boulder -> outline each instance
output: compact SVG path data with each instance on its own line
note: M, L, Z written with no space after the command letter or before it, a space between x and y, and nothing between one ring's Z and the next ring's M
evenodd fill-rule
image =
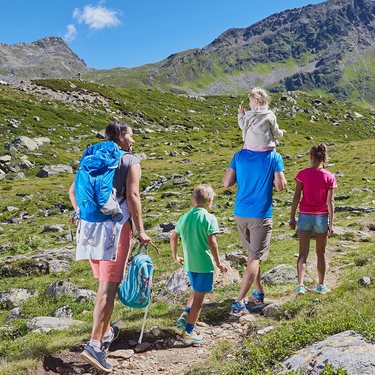
M36 177L44 178L45 177L53 176L57 176L64 172L67 173L73 173L73 169L70 165L56 164L58 165L53 165L45 166L38 171L36 175Z
M9 144L6 148L9 150L13 150L17 152L29 151L33 151L38 149L39 147L37 143L32 139L26 136L20 136L15 139L9 143Z
M293 283L297 283L297 270L293 266L289 265L281 264L266 272L261 276L261 280L266 284L280 284ZM304 277L305 282L311 283L312 279L307 275L305 273L305 279Z
M55 311L54 316L54 317L59 318L67 319L71 319L73 315L73 309L68 306L62 306Z
M7 308L12 308L17 307L25 303L28 299L32 297L33 295L29 290L20 288L12 288L10 290L0 294L0 302L1 304L5 304Z
M331 336L324 340L313 344L299 351L287 360L282 363L285 369L284 374L294 371L295 372L314 375L322 372L327 364L331 364L334 368L334 374L340 368L344 369L347 374L358 375L373 374L375 366L375 345L368 341L361 335L353 331L346 331L335 335Z
M28 331L47 332L51 330L64 330L69 328L75 325L84 325L85 322L68 318L46 317L34 317L31 321L27 322L27 327Z
M47 137L34 137L33 140L38 146L39 147L43 146L44 143L49 143L52 141Z

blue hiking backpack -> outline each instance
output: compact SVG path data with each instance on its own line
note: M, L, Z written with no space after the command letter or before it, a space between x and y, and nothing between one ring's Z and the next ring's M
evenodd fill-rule
M154 267L153 263L148 253L148 248L145 246L146 253L141 252L142 245L140 245L138 252L131 261L128 267L124 278L118 290L118 296L121 302L125 305L134 308L143 308L147 307L150 301L151 293L151 289L153 284L152 279Z
M80 167L76 174L74 189L77 203L79 210L78 217L89 222L101 222L110 219L115 222L120 221L123 216L120 206L116 196L117 192L113 185L113 177L121 157L126 151L120 150L118 145L113 142L103 142L91 146L85 151L80 162Z

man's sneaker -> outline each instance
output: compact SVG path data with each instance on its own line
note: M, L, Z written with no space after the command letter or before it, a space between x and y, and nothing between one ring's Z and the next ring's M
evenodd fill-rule
M202 342L203 344L203 339L202 335L197 333L195 329L189 334L185 331L187 330L184 330L181 341L187 345L200 345Z
M179 328L183 328L184 331L186 329L186 325L188 322L189 317L189 313L184 311L179 318L177 322L177 327Z
M109 341L105 341L103 342L103 346L105 350L108 350L111 344L118 338L120 331L120 329L116 326L112 326L114 327L111 327L113 335L113 338Z
M260 292L256 292L255 288L251 294L251 297L253 301L256 305L259 305L264 303L264 291L263 286L261 286L261 290Z
M331 291L330 290L325 284L324 284L318 284L316 289L316 293L320 294L324 294Z
M250 314L251 310L251 308L250 306L246 306L243 302L242 306L241 304L237 302L233 302L232 307L231 305L231 310L229 314L230 316L241 317L241 316Z
M89 363L96 368L100 370L108 373L112 371L112 366L108 363L106 361L106 356L104 350L100 351L99 352L95 351L94 347L88 344L87 344L84 350L80 355L82 359Z
M298 285L295 291L295 297L302 295L304 295L306 291L304 286L302 285Z

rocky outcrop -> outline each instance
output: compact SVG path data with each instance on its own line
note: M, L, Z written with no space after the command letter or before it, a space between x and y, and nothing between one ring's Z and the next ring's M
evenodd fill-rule
M1 57L0 66L0 77L8 82L15 83L25 79L25 77L29 79L44 78L73 78L78 76L78 73L86 73L91 70L86 65L84 61L71 51L67 44L63 39L56 37L47 37L31 43L18 43L11 46L0 42L0 53Z

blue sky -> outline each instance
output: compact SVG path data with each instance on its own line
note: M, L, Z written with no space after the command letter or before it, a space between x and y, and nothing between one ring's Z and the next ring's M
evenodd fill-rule
M285 10L323 2L322 0L268 0L261 1L215 0L132 0L73 0L15 0L1 2L0 42L10 45L21 42L29 43L48 36L60 37L66 40L70 48L92 68L101 69L108 69L116 67L132 67L159 61L174 53L193 48L202 48L211 42L228 28L242 28L247 27L272 14Z

